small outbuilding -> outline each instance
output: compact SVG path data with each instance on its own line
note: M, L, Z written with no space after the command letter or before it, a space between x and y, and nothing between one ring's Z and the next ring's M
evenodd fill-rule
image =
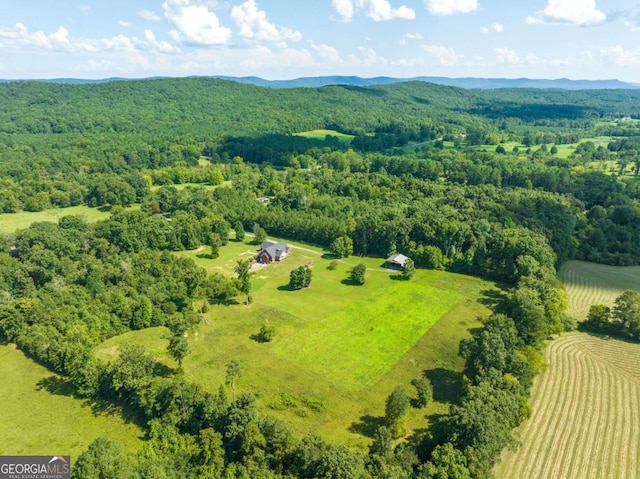
M402 254L395 254L386 259L385 263L385 267L395 269L400 269L404 267L405 263L409 258Z
M274 243L270 241L266 241L261 244L257 259L259 263L265 264L269 264L275 261L277 262L287 258L290 254L290 247L283 242Z

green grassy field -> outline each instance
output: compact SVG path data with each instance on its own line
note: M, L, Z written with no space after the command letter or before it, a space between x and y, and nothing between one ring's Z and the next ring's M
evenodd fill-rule
M261 411L285 420L298 435L315 431L328 439L365 447L369 436L381 422L386 397L397 384L403 384L411 395L410 381L426 371L436 387L436 401L426 410L412 410L407 418L408 429L428 427L428 415L446 411L450 400L456 396L463 362L457 354L459 340L469 334L468 329L478 326L478 317L488 312L479 300L493 285L475 278L443 272L419 270L410 282L393 280L395 273L382 268L382 258L346 258L334 271L327 268L331 261L322 250L307 245L289 242L294 248L290 259L256 270L252 280L254 304L212 305L206 319L190 337L191 353L183 363L186 376L214 392L223 382L228 360L238 359L244 371L235 389L256 393ZM103 343L95 353L102 359L112 359L117 353L117 346L126 340L142 344L170 366L175 367L164 351L163 327L149 330L132 332ZM214 260L208 258L206 250L177 253L192 258L210 272L218 271L230 274L237 259L255 253L257 246L233 241L221 249L221 256ZM289 271L302 264L310 264L313 270L312 287L299 291L288 291ZM361 261L368 267L365 286L345 284L350 268ZM252 339L266 320L276 327L276 335L271 343L260 343Z
M88 223L92 223L102 219L108 218L110 214L110 207L91 208L85 205L62 208L54 208L45 210L38 212L32 212L22 211L17 213L5 214L0 214L0 234L8 234L26 228L34 222L45 221L57 222L61 217L69 215L75 215L84 217ZM180 190L190 187L203 187L207 189L214 189L220 186L229 186L232 182L226 181L221 185L204 185L192 183L179 184L175 185L168 185ZM162 186L152 186L151 191L157 191ZM140 208L137 204L130 207L130 209Z
M578 143L555 145L558 150L554 157L565 159L569 157L575 150L578 144L588 141L592 141L597 146L603 145L605 148L613 138L611 137L593 137L581 139ZM511 141L500 144L505 148L507 154L511 154L516 145L519 149L519 153L523 154L528 148L522 144L514 141ZM482 151L494 152L498 145L483 145L475 147L475 148ZM602 168L602 162L591 162L588 167L598 168ZM530 150L534 152L539 149L542 145L533 145ZM553 145L547 143L547 148L550 149ZM615 166L616 162L608 162Z
M334 130L322 129L317 129L317 130L295 133L295 135L313 139L324 140L327 135L336 136L341 143L349 143L355 136L342 133Z
M559 275L567 290L569 302L568 313L580 320L584 320L588 313L590 306L594 304L602 304L612 307L616 297L626 290L631 289L640 290L640 266L622 267L611 266L579 261L568 261L561 267Z
M0 343L0 376L2 383L0 390L0 404L2 404L2 420L0 420L0 455L40 455L69 454L74 462L80 453L96 438L102 436L108 437L120 443L129 451L136 451L141 445L144 432L133 423L126 423L118 409L106 410L87 404L82 400L74 397L70 386L48 370L28 358L14 346Z
M76 215L84 217L89 223L104 219L110 215L109 208L91 208L87 206L73 206L75 207L49 209L38 212L28 212L24 211L10 214L0 214L0 233L12 233L19 229L23 229L35 222L46 221L57 222L61 217L69 215Z

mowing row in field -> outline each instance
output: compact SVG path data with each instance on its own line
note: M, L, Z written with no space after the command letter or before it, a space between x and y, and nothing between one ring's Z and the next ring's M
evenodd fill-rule
M639 477L640 430L637 412L640 408L640 380L639 369L640 345L581 333L569 333L552 342L544 353L549 368L537 380L532 399L532 416L519 430L518 435L523 445L515 452L505 452L502 463L496 467L496 478L501 479L538 478L591 478L595 477L624 478Z

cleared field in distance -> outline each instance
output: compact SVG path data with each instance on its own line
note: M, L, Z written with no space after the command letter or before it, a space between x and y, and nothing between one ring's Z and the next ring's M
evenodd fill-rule
M503 452L502 462L496 466L496 479L549 479L635 478L640 476L640 344L632 343L580 333L567 333L550 343L544 353L548 368L535 382L531 403L533 414L518 431L522 445L516 453Z
M354 137L354 135L350 135L339 132L334 130L322 129L317 129L317 130L295 133L294 135L300 136L312 139L324 140L328 136L334 136L338 138L339 142L344 143L349 143Z
M92 208L84 206L76 206L65 208L59 208L49 209L38 212L28 212L24 211L16 213L12 213L0 214L0 233L6 234L15 232L17 230L26 228L35 222L48 221L57 223L62 216L73 215L83 216L89 223L108 218L110 214L109 208Z
M569 303L568 312L581 321L585 319L592 304L602 304L612 307L615 299L624 291L629 289L640 290L640 266L621 267L604 265L580 261L568 261L561 268L559 274L568 294Z
M0 455L41 455L66 454L71 455L72 461L76 461L79 455L97 437L104 436L119 442L127 451L134 451L141 447L144 432L134 424L125 422L117 408L107 410L95 408L72 395L72 388L65 382L45 368L27 357L13 345L6 345L0 341L0 376L2 383L0 390L0 404L2 404L2 420L0 420Z
M21 229L26 228L35 222L48 221L56 223L64 216L80 216L85 218L88 223L92 223L110 216L110 207L91 207L84 205L69 207L48 209L38 212L31 212L23 211L16 213L8 213L0 214L0 234L9 234ZM191 183L168 185L163 185L169 187L173 187L180 190L190 187L197 188L201 187L212 190L218 187L231 185L231 181L226 181L219 185L211 185ZM126 209L136 209L141 206L138 204L134 204ZM163 186L152 186L150 191L156 191Z
M329 440L364 448L370 441L369 437L381 423L385 399L396 385L403 384L410 395L414 394L410 381L424 373L434 382L436 402L426 409L410 411L406 421L409 429L428 427L427 415L445 412L459 390L463 361L457 354L460 339L469 335L468 329L479 326L477 318L489 312L480 300L493 284L475 278L438 271L418 270L413 279L407 282L394 280L395 272L381 268L383 259L351 257L340 261L336 270L328 270L331 258L318 248L289 241L295 247L289 259L257 270L252 281L254 302L249 307L239 303L210 306L206 319L189 339L192 352L182 363L187 377L214 392L224 383L226 365L232 359L238 359L244 372L236 385L237 392L250 391L257 395L261 412L283 419L298 436L314 431ZM164 351L167 341L162 338L164 327L132 332L103 343L95 353L104 360L115 357L118 345L125 341L141 343L170 367L176 366ZM191 258L209 271L230 274L237 259L255 254L256 245L231 241L216 260L208 258L208 249L176 253ZM312 264L313 276L311 287L300 291L289 291L287 285L291 269L308 263ZM362 261L368 268L365 286L353 286L344 281L354 265ZM271 343L260 343L253 339L265 320L276 327L275 337Z

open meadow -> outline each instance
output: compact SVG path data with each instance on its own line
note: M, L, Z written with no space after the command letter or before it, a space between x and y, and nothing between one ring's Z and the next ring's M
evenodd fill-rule
M517 432L522 445L517 452L505 452L496 468L496 479L548 479L634 478L640 475L640 344L621 341L584 333L567 333L550 343L544 353L548 368L535 382L531 401L532 415Z
M317 130L295 133L295 135L307 138L320 140L324 140L328 136L332 136L337 137L340 143L349 143L354 137L354 135L345 134L334 130L322 129L317 129Z
M107 437L121 443L129 452L141 448L144 431L134 424L123 419L122 411L114 407L105 408L97 404L87 404L84 400L73 397L73 389L67 382L26 356L12 344L0 343L0 376L2 383L0 390L0 404L2 404L2 419L0 423L0 455L28 455L69 454L74 462L80 453L97 437Z
M91 208L84 205L65 208L54 208L45 210L38 212L31 212L23 211L16 213L12 213L0 214L0 234L9 234L21 229L27 228L34 222L48 221L57 223L59 219L67 215L84 217L87 222L91 223L99 220L108 218L110 214L109 208Z
M93 223L99 220L106 219L110 216L110 207L90 207L86 205L80 205L71 207L59 208L52 208L37 212L22 211L15 213L4 213L0 214L0 234L8 234L13 233L18 230L26 228L35 222L48 221L56 223L64 216L78 216L82 217L89 223ZM205 184L189 183L170 185L164 185L179 190L187 188L204 188L210 190L216 189L220 186L229 186L232 182L226 181L219 185L209 185ZM155 185L151 187L151 191L156 191L164 186ZM138 203L126 208L129 209L136 209L140 207Z
M603 304L612 308L615 299L623 292L630 289L640 290L640 266L618 267L580 261L568 261L561 268L559 274L568 294L569 306L567 312L580 321L586 319L590 306L594 304Z
M336 270L327 269L332 259L321 249L298 243L290 243L293 247L291 258L256 270L252 280L253 303L248 306L238 303L212 305L203 322L189 339L192 353L182 363L187 377L214 392L224 383L226 365L232 359L239 360L243 372L235 387L237 392L248 391L256 393L261 411L285 420L298 436L315 431L330 440L363 447L370 442L368 438L382 422L385 399L396 385L402 384L410 395L414 394L409 381L425 373L434 383L436 401L425 410L411 410L407 418L408 430L427 427L429 414L445 412L459 390L463 360L457 356L458 344L488 311L482 300L487 291L495 288L492 284L475 278L438 271L419 270L410 281L397 280L397 272L382 268L383 259L350 257L339 261ZM165 352L164 327L129 333L106 341L95 352L106 361L116 356L118 345L128 340L142 344L160 360L175 368ZM216 259L209 259L206 250L176 253L192 258L209 272L231 274L237 259L255 254L257 247L249 242L231 241ZM311 264L313 277L310 288L291 292L287 287L290 270L304 264ZM355 286L346 281L350 268L362 261L368 268L364 286ZM265 321L275 327L275 338L269 343L260 343L254 338Z

